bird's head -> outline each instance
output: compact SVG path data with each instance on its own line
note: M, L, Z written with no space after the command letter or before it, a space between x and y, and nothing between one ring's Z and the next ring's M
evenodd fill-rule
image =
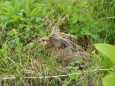
M39 41L42 45L46 45L48 43L49 39L49 37L47 36L43 37L42 37L38 39L38 43Z

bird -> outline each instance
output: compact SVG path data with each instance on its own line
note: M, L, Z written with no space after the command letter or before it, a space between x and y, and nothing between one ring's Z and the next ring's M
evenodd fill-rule
M51 34L47 36L43 37L40 38L39 41L40 42L45 46L45 50L51 53L53 53L58 61L64 63L62 64L67 64L78 60L82 60L80 59L84 60L84 63L88 63L90 61L90 57L89 53L84 50L81 46L77 44L77 37L74 36L74 35L63 33L65 32L60 32L60 30L58 29L54 29L56 30L52 30Z

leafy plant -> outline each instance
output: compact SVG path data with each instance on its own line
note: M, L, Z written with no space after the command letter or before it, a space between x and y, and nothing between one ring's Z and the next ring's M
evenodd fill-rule
M115 52L114 54L115 50L115 46L109 45L110 44L105 44L99 43L101 44L95 44L96 49L106 56L112 61L115 63Z
M95 44L96 49L106 56L112 61L113 61L114 64L115 62L115 52L114 54L115 50L115 46L114 46L107 44ZM115 78L115 74L113 73L111 73L111 74L103 78L103 85L106 86L114 86L115 82L114 83Z

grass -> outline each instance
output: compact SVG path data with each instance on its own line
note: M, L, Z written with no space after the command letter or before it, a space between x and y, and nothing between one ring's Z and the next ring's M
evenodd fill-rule
M103 43L115 44L114 37L115 30L114 32L115 24L114 26L115 19L114 14L115 16L114 7L114 0L93 0L95 1L89 0L86 1L82 0L77 0L73 1L69 0L54 0L56 1L48 0L12 0L0 0L0 56L0 78L1 86L90 86L88 85L95 86L102 86L102 82L101 79L106 75L108 75L111 70L99 71L100 70L95 71L91 71L89 70L100 69L107 69L114 68L114 64L108 59L106 58L101 54L97 52L93 46L94 43L102 42ZM58 28L59 28L64 32L72 34L76 36L80 39L79 45L87 49L91 52L91 60L92 58L91 64L91 68L81 70L77 70L78 68L72 65L69 65L65 66L60 63L56 60L54 55L50 54L47 53L36 40L39 37L48 35L50 31L53 27ZM79 73L81 74L62 77L45 78L41 79L37 78L29 79L31 78L25 78L23 77L28 77L53 76L70 74L71 73ZM11 75L15 77L15 79L10 79ZM8 78L9 79L5 79L3 78Z

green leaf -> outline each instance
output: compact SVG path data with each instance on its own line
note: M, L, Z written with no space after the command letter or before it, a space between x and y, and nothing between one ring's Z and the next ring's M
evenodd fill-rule
M2 46L3 49L7 49L8 48L8 44L6 43L5 42Z
M84 61L82 59L80 60L75 61L75 63L82 64Z
M115 74L111 74L109 75L105 77L104 77L102 81L103 81L103 86L115 86Z
M78 74L75 74L68 76L72 79L77 79L78 78ZM78 70L73 70L70 72L74 73L78 73Z
M19 33L15 30L17 29L13 29L7 33L10 37L11 36L18 34Z
M94 44L94 45L98 51L99 51L106 56L112 61L115 63L115 46L107 44L99 43L98 44Z
M41 10L41 7L40 6L32 10L31 15L31 16L38 15L38 14Z
M70 65L74 66L75 64L75 62L71 62Z

